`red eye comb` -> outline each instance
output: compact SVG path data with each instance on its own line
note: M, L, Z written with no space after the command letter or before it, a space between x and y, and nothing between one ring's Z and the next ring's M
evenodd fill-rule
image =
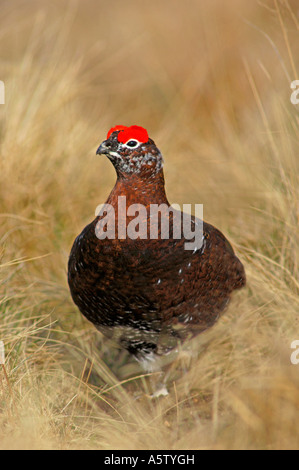
M124 143L131 139L135 139L139 141L140 142L144 143L148 141L148 134L146 130L142 127L134 125L124 129L123 131L119 132L118 137L118 141Z
M107 135L107 140L113 132L118 131L122 131L128 128L127 127L127 126L118 125L110 129Z
M135 139L143 143L147 142L149 137L147 131L142 127L135 125L129 127L120 125L114 127L110 129L108 133L107 138L108 139L112 133L116 131L120 131L117 137L119 142L124 143L131 139Z

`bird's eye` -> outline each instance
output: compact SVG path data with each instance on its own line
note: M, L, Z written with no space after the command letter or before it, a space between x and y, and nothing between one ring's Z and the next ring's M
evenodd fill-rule
M130 140L124 144L128 147L133 148L137 147L139 143L137 140Z

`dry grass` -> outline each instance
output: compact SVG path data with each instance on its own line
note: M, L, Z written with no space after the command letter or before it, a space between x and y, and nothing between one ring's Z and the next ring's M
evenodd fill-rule
M299 77L299 18L295 1L271 0L265 2L178 0L142 2L134 1L2 1L0 22L1 78L6 84L6 104L0 106L0 238L1 273L0 284L0 338L6 344L8 384L0 369L0 448L119 449L258 449L299 448L299 368L290 363L291 341L299 339L298 324L298 215L298 156L299 108L290 103L290 82ZM236 296L228 312L213 329L201 335L193 345L197 355L179 375L179 362L169 397L153 401L146 397L147 380L127 356L109 348L72 305L66 282L66 261L74 237L92 217L97 204L104 202L114 182L114 172L109 162L95 157L95 150L112 124L143 124L162 150L166 161L166 180L169 199L180 204L204 202L205 219L221 228L231 240L247 269L248 287Z

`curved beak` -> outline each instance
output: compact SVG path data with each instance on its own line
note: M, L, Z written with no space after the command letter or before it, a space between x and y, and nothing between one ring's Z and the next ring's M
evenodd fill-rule
M97 155L106 154L108 154L109 150L111 150L111 146L107 146L106 143L106 141L102 142L100 146L98 148L96 152Z

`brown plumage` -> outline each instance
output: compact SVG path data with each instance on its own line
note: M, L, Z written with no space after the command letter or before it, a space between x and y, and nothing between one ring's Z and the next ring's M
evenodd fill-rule
M203 222L203 234L200 245L192 250L185 249L185 240L182 229L180 238L174 236L174 213L168 211L169 205L164 189L163 160L160 152L145 130L137 126L118 126L109 131L107 140L102 143L96 154L106 155L112 162L117 172L117 181L107 201L114 213L104 212L86 227L74 242L69 259L68 280L73 300L84 316L108 337L112 337L139 360L147 362L176 348L178 343L212 326L226 307L233 291L245 286L245 273L242 264L235 255L231 246L222 233L211 225ZM134 218L134 214L124 219L124 212L118 208L119 196L126 196L126 210L133 204L143 205L147 210L146 215L140 218L136 231L145 224L146 239L123 237L122 229L118 227L119 220L124 221L126 228ZM158 239L150 239L150 224L149 211L152 204L164 204L158 224ZM105 226L115 227L115 237L99 239L99 231ZM162 239L162 222L169 222L170 238ZM192 216L193 227L202 222Z

